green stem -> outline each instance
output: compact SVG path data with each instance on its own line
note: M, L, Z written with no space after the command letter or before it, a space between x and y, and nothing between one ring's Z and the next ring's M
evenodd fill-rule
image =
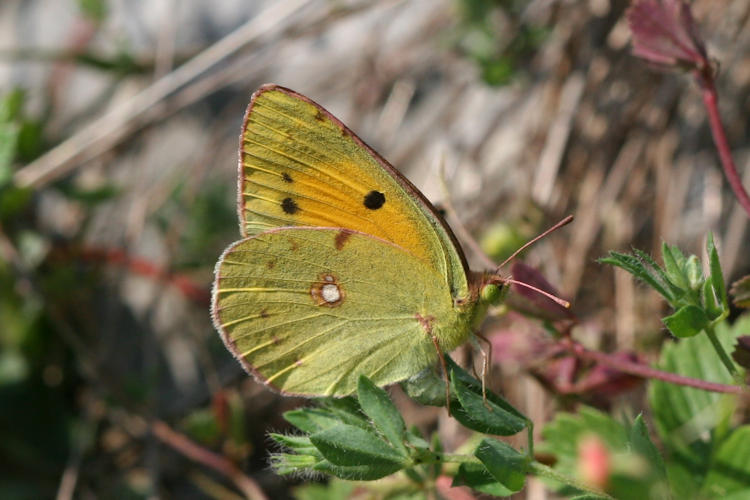
M527 420L528 442L528 446L527 455L533 459L534 455L534 435L533 437L534 425L531 420Z
M740 376L733 362L719 341L714 330L713 326L710 326L705 329L707 335L720 359L734 379L739 380Z
M550 467L535 461L533 461L528 464L529 472L532 474L549 478L585 492L591 493L609 500L616 500L612 496L596 488L590 486L573 478L561 474Z
M443 463L481 463L481 461L473 455L459 454L443 453L441 455Z

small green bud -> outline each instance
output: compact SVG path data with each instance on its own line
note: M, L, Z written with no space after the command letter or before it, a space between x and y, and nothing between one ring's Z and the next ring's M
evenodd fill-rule
M702 287L704 280L702 268L697 256L691 255L687 260L685 268L691 290L698 290Z

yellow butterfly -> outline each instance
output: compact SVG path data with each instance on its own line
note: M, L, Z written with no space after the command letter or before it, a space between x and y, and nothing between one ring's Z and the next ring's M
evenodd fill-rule
M226 345L247 371L283 394L310 396L343 396L354 392L361 373L381 387L413 376L468 339L490 303L499 298L499 278L492 273L471 273L454 235L429 201L400 173L325 109L302 95L277 85L265 85L253 94L245 116L240 142L238 189L238 211L243 239L229 246L216 265L212 305L214 323Z

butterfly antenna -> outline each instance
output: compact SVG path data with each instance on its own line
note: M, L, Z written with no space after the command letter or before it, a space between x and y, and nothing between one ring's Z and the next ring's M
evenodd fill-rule
M532 239L526 243L518 249L510 256L501 263L497 268L498 271L510 261L516 257L520 253L527 248L536 242L545 237L556 230L572 222L574 217L571 215L569 215L563 219L556 224L537 236Z
M498 281L505 283L510 283L525 287L538 293L548 298L558 304L566 308L570 308L570 302L569 302L554 295L541 289L527 283L509 278L498 277Z

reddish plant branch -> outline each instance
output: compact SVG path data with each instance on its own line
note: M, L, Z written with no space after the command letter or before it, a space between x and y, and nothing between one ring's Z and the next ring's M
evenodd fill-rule
M617 358L605 353L589 350L569 338L561 343L569 352L580 359L592 361L603 364L622 372L648 379L655 379L674 384L715 392L734 394L742 394L747 390L740 386L711 382L663 371L635 362L620 358Z
M151 425L151 430L154 435L163 442L185 456L195 461L213 469L232 480L235 485L249 500L267 500L267 496L253 480L242 472L233 462L222 456L200 446L184 435L175 431L164 422L160 420L154 420Z
M144 258L131 255L123 250L115 248L97 247L89 246L72 249L81 259L92 262L103 262L109 265L117 265L126 268L129 272L163 282L176 288L187 298L199 304L206 305L210 304L210 291L196 283L186 275L172 272Z
M705 77L698 76L697 79L702 91L703 101L707 111L712 134L725 174L734 193L739 202L746 212L750 215L750 197L743 186L742 181L732 157L725 131L721 121L718 106L718 96L713 78L711 76Z

